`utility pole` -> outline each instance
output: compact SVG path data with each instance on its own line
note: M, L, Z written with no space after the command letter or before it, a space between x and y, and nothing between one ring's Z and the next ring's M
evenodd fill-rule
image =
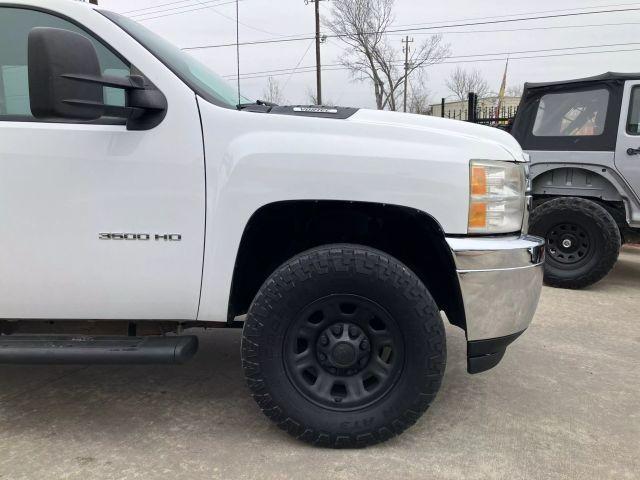
M404 78L404 112L407 113L407 107L408 85L408 74L410 66L409 62L410 44L414 42L414 39L407 36L402 41L403 45L403 50L405 54L405 63L404 67L405 71Z
M305 0L305 4L313 3L315 8L316 39L315 37L316 47L316 66L317 88L316 100L318 105L322 105L322 84L321 61L321 44L324 40L320 31L320 10L319 3L325 0Z

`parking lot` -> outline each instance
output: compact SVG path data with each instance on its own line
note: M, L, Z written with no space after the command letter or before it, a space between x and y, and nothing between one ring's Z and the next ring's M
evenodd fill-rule
M640 294L640 249L626 248L614 272L602 283L583 291L544 290L539 310L530 330L511 347L502 363L491 371L475 376L466 375L464 334L456 328L448 328L449 359L443 388L434 404L419 423L402 436L380 446L358 451L336 451L309 447L286 436L262 416L244 386L239 359L240 331L211 331L201 336L201 349L195 360L186 366L0 367L0 479L174 478L197 479L357 478L534 479L633 479L640 473Z

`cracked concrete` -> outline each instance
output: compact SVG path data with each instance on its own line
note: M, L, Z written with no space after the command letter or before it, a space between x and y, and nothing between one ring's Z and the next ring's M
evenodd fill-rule
M465 346L462 331L448 327L449 358L444 384L438 398L420 422L403 435L383 445L359 451L337 451L313 448L297 442L270 424L258 410L243 383L239 359L239 331L211 331L201 336L201 352L186 366L94 366L90 367L0 366L0 479L229 479L252 478L266 479L431 478L454 479L640 479L640 249L629 248L624 251L614 272L600 284L583 291L545 289L533 327L510 348L500 366L486 373L470 377L465 371Z

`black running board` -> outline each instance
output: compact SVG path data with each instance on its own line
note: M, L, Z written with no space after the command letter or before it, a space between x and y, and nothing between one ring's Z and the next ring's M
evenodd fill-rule
M198 338L194 336L156 336L142 337L120 336L84 336L30 335L12 336L0 336L0 364L181 364L193 357L198 350Z

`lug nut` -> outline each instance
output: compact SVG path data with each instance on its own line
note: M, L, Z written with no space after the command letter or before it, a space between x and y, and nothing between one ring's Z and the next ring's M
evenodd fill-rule
M326 346L329 344L329 340L326 334L323 334L320 339L321 343L321 345Z
M349 330L349 336L353 339L355 339L358 335L358 329L354 326L350 326L348 332Z
M318 357L321 361L325 361L327 358L325 354L321 352L319 354L318 352Z
M360 349L366 351L370 349L370 345L368 340L364 339L360 344Z
M331 329L334 335L338 336L342 335L343 331L343 326L341 325L334 325Z

